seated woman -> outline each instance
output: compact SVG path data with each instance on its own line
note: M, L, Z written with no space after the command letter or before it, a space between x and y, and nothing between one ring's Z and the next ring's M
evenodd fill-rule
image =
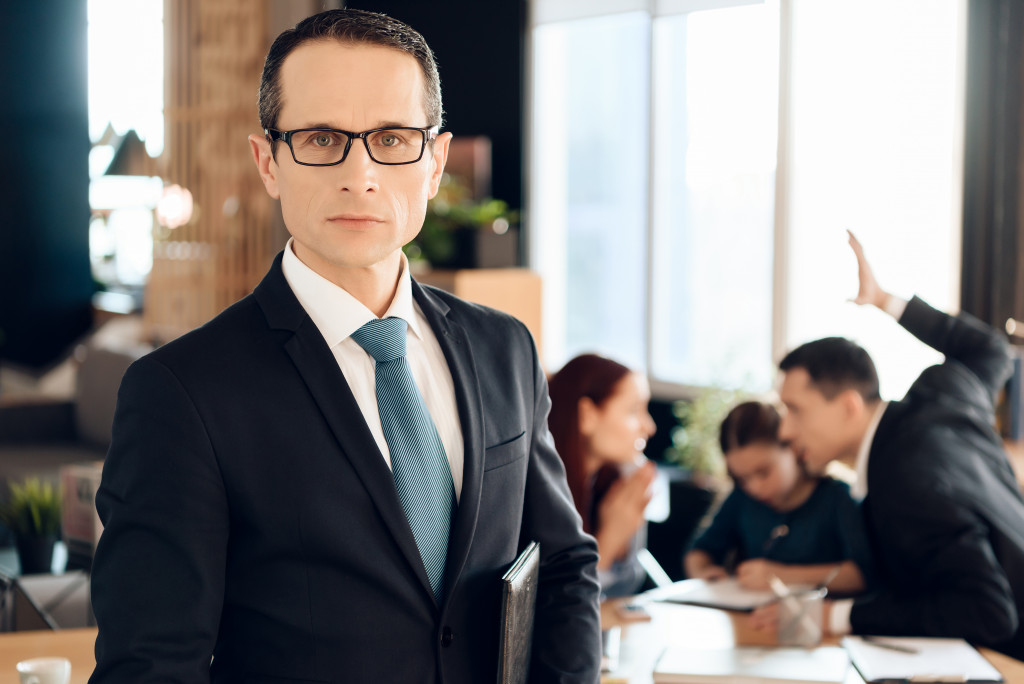
M646 440L655 432L655 425L647 409L651 394L645 377L614 361L594 354L585 354L572 359L549 380L549 390L552 403L549 425L557 449L565 465L568 484L585 529L597 539L599 554L598 573L605 598L634 594L644 582L645 573L636 556L645 543L644 512L650 498L657 467L643 456Z
M825 585L834 593L851 594L863 591L871 571L870 551L859 505L851 498L848 485L829 477L809 476L790 448L778 440L779 414L771 404L750 401L733 407L721 425L720 442L728 469L736 486L721 506L708 529L693 544L684 561L688 576L712 580L726 576L725 561L734 552L738 563L734 569L740 584L752 589L768 589L772 574L788 584Z

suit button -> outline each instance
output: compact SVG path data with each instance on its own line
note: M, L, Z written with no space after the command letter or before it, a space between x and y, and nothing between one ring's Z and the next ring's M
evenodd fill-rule
M450 627L445 626L442 633L441 640L441 644L443 647L447 647L451 645L454 639L454 634Z

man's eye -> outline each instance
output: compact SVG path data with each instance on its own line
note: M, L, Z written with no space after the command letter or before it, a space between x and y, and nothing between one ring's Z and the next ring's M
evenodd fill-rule
M399 138L394 134L386 133L381 136L380 140L380 144L386 147L392 147L398 145L400 142Z
M315 136L314 140L314 144L318 146L325 147L334 144L334 137L326 133L322 133Z

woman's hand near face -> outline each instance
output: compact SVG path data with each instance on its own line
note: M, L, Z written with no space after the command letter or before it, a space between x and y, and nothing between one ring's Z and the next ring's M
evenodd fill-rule
M656 465L649 461L630 474L622 477L611 486L599 504L598 513L598 525L596 535L599 553L598 568L607 569L627 551L634 536L644 522L644 511L652 496L651 486L656 475Z

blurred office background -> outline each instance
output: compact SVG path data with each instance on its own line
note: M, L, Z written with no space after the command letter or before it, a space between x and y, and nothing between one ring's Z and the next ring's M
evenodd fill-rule
M471 297L481 287L531 321L550 371L584 350L605 353L649 374L660 429L649 450L656 457L670 444L673 403L713 388L765 393L775 381L774 364L786 349L808 339L837 333L858 339L878 361L884 396L897 396L935 356L881 314L846 302L856 289L855 263L845 243L846 228L859 235L882 283L900 295L920 294L939 308L967 310L996 325L1024 317L1021 148L1024 5L1010 0L540 0L352 0L347 6L386 12L420 29L437 53L445 98L446 128L468 143L460 151L458 196L476 211L495 198L505 207L472 228L500 247L501 259L420 272ZM134 344L159 344L204 321L252 289L287 238L277 206L265 196L244 138L258 131L256 91L263 58L275 34L313 12L344 3L305 0L54 0L6 3L0 9L1 117L5 154L0 180L0 402L13 403L31 394L72 392L85 346L101 327L120 321ZM475 266L510 273L480 287L473 279Z

